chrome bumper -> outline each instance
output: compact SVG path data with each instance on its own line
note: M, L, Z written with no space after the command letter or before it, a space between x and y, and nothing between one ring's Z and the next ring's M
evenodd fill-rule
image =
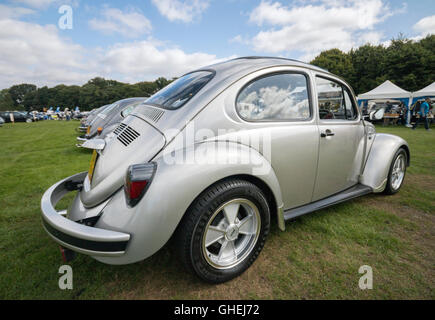
M61 213L55 210L55 206L59 200L69 192L74 191L74 186L83 182L88 172L83 172L67 178L58 182L49 188L44 194L41 200L42 219L43 225L48 234L58 243L62 246L81 253L94 256L119 256L124 254L127 245L130 238L130 234L87 226L72 221L62 216Z
M76 129L80 132L82 132L86 133L87 131L87 126L81 126Z
M87 141L89 140L85 138L83 138L79 136L80 137L77 137L78 144L77 142L76 147L80 147L78 148L82 147L82 144Z

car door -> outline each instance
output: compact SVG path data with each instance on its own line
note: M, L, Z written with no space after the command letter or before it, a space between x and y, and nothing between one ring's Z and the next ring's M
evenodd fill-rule
M263 156L270 162L279 181L285 209L289 209L309 203L311 200L317 168L318 138L318 130L314 112L310 77L307 72L293 70L262 74L254 78L240 90L236 100L236 107L238 116L249 123L250 136L270 136L270 152L262 152Z
M319 139L319 147L317 173L315 186L312 199L314 201L322 199L344 190L358 183L359 176L364 155L364 146L365 140L364 129L352 92L345 83L337 79L327 77L317 74L315 77L315 84L317 96Z

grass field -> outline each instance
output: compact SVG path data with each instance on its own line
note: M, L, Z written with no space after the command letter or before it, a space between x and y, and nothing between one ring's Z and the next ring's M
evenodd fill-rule
M399 135L409 142L411 150L411 163L401 192L395 196L370 195L314 213L287 224L286 232L281 232L274 226L263 251L250 269L238 278L221 285L204 284L184 270L168 245L146 261L126 266L111 266L100 263L87 256L79 255L71 264L74 274L74 289L62 291L58 287L58 269L63 264L58 247L42 229L40 217L40 200L44 191L55 182L75 173L87 170L90 153L74 147L78 122L47 121L39 123L4 125L0 131L0 299L233 299L435 299L435 130L428 132L422 129L414 131L404 128L376 128L380 132L387 132ZM359 268L362 264L373 267L373 290L363 290L358 288Z

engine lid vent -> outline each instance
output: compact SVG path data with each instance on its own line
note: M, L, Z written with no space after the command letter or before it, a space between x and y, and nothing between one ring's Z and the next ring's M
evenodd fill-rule
M155 123L157 123L163 115L164 113L164 111L156 108L148 107L144 107L142 108L141 109L141 114L148 119Z
M121 123L113 132L117 135L117 139L125 146L127 146L137 138L141 135L135 130L129 126L123 123Z
M126 126L127 128L127 125L123 123L120 123L118 127L114 130L114 134L118 136L125 128Z

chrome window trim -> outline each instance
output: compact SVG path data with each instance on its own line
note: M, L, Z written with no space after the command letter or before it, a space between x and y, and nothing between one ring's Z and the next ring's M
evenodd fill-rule
M311 122L314 118L313 100L310 74L303 70L298 70L293 69L289 70L278 70L267 73L262 74L252 79L243 85L236 93L234 103L234 107L237 117L244 122L249 123L281 123L304 123ZM252 120L248 120L241 116L237 107L237 100L242 91L248 86L254 82L264 78L280 74L299 74L305 76L306 80L308 101L309 105L310 117L303 119L286 119ZM267 70L268 69L262 69Z
M361 118L360 111L355 100L355 96L354 92L350 86L342 79L335 77L331 75L317 72L313 72L312 77L313 75L313 80L315 88L315 93L314 97L316 102L317 115L318 123L321 124L332 124L337 125L354 124L358 124L361 122ZM350 120L338 119L334 120L330 120L320 119L319 109L318 102L318 93L315 79L318 77L332 81L336 82L345 87L350 95L351 100L354 108L357 115L356 119Z

